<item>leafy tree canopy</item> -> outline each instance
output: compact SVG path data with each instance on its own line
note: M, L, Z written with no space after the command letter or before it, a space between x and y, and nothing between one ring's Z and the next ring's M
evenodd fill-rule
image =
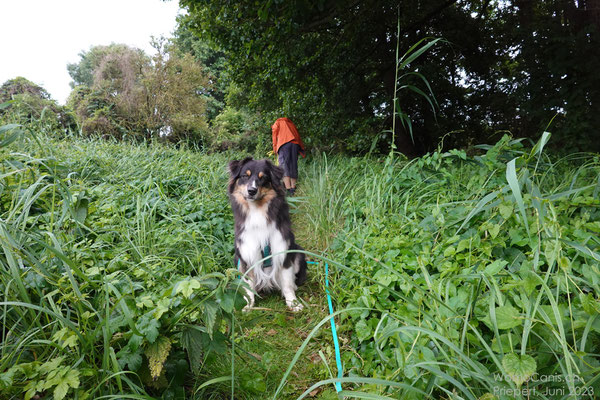
M209 84L207 77L201 65L190 55L181 53L171 44L161 39L153 42L157 52L154 57L149 57L141 50L121 44L112 44L108 46L95 46L88 52L81 52L81 62L69 65L69 71L76 84L67 103L75 112L84 133L116 136L131 135L141 137L164 137L174 140L189 139L200 140L199 135L206 126L205 99Z
M124 44L119 44L113 43L106 46L101 45L93 46L87 51L83 51L79 53L80 61L76 63L71 63L66 66L69 74L73 80L70 84L72 88L81 85L91 87L94 83L94 76L100 68L102 63L106 63L112 58L123 58L118 55L128 54L128 58L136 58L141 60L147 57L142 50L132 48Z
M0 125L4 123L16 123L33 126L38 129L65 131L74 128L74 121L72 115L63 107L58 104L43 87L34 83L23 77L18 77L5 81L0 88L0 104L4 104L0 109Z
M45 100L49 100L52 98L47 91L42 87L30 81L23 77L16 77L16 78L7 80L0 87L0 103L2 103L13 99L15 95L24 94L28 94L34 97Z
M400 24L399 47L401 54L423 37L441 37L446 40L409 65L409 70L418 71L428 78L440 106L435 116L425 98L406 93L399 97L399 107L412 117L416 144L415 150L406 135L398 135L398 147L405 152L429 150L449 132L453 132L443 142L450 146L493 140L507 130L518 136L538 136L557 113L552 129L559 146L568 145L589 149L592 131L600 124L600 114L595 111L600 103L600 60L598 30L600 5L598 0L500 1L476 2L453 0L416 1L333 0L305 1L214 1L180 0L189 13L184 26L226 56L228 76L239 87L237 101L263 113L269 119L284 115L294 118L307 137L307 142L324 147L338 146L350 150L365 151L373 144L389 145L390 136L383 131L390 128L395 79L397 28ZM410 77L402 85L422 85L418 78Z

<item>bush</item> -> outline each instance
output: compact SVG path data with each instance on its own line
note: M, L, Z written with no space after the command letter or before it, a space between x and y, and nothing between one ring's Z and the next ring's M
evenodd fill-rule
M227 107L224 111L217 116L212 123L211 129L209 133L208 146L213 151L236 150L257 154L258 157L266 157L268 152L271 148L271 134L270 125L264 122L260 115L248 113L248 111Z
M7 81L0 87L0 104L3 103L7 104L6 108L0 109L0 120L6 123L15 123L24 125L35 130L40 130L54 133L58 132L67 133L76 129L74 116L65 108L52 99L46 90L40 86L22 77L18 77Z

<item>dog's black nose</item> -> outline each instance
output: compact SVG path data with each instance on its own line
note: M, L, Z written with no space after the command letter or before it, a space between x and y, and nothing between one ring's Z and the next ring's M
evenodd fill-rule
M258 188L248 188L248 194L251 196L253 196L257 194L258 190Z

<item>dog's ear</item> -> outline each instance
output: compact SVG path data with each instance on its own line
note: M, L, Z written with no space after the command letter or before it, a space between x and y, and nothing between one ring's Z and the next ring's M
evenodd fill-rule
M241 161L237 160L232 160L234 161L230 161L228 165L228 169L231 177L234 178L238 176L240 171L241 165Z
M240 161L238 160L234 160L230 162L229 161L228 167L230 174L232 178L236 178L238 177L240 173L242 168L247 162L252 160L252 157L248 157Z
M284 173L283 169L273 164L268 160L267 161L267 165L272 183L276 185L280 185L283 177Z

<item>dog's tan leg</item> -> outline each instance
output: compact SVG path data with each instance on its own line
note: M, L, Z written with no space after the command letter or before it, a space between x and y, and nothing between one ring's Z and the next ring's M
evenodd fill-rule
M296 312L303 310L303 305L298 300L295 294L295 291L297 288L295 284L295 272L293 267L288 268L280 270L280 283L281 291L286 301L287 306L291 311Z

